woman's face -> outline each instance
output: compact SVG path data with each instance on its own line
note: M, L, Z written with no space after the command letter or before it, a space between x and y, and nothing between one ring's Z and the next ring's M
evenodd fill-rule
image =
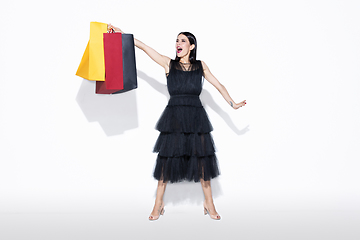
M181 34L179 35L178 36L176 42L176 52L178 57L180 58L185 57L185 56L190 54L190 52L195 46L194 44L190 45L190 43L188 39L185 35Z

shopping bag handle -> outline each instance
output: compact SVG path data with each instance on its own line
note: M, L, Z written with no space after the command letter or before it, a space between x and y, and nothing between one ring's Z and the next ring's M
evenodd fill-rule
M115 33L115 29L113 28L111 28L106 32L111 33Z

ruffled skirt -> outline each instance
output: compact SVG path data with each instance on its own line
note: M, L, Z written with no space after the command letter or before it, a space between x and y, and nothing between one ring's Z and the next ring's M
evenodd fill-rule
M155 179L171 182L190 181L198 182L201 178L207 181L216 177L220 174L218 167L213 139L210 133L213 129L206 113L200 101L199 96L195 95L176 95L171 97L168 104L155 127L160 133L153 150L158 153L158 155L153 175Z

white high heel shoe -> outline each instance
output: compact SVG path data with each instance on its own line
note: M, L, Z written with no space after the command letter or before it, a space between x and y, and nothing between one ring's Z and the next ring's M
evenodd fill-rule
M163 205L161 205L158 211L158 215L157 216L151 215L149 216L149 220L153 221L159 219L160 215L164 215L165 210Z
M207 215L208 214L210 218L215 220L219 220L221 219L220 215L217 214L215 215L210 214L206 205L204 201L204 215Z

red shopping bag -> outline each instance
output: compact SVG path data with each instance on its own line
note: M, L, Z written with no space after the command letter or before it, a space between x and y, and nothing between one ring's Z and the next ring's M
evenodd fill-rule
M124 89L123 74L123 60L122 37L122 33L103 33L104 49L105 71L105 81L96 81L96 94L111 94L119 91Z
M137 78L136 65L134 43L134 39L132 34L108 33L104 33L104 46L106 49L104 50L105 62L105 82L97 81L96 84L96 94L114 94L126 92L137 88Z

